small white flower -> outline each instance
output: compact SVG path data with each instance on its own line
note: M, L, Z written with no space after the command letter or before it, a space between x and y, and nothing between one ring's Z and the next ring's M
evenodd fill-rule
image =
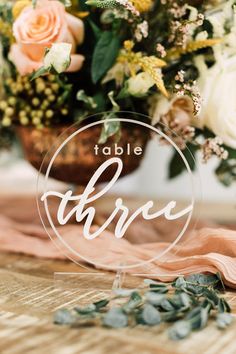
M152 86L154 86L155 82L149 74L145 72L141 72L135 76L128 79L127 84L127 91L133 96L137 96L137 97L145 95Z
M70 55L72 47L72 45L68 43L54 43L50 49L46 52L44 59L44 69L49 71L53 68L57 73L61 73L67 70L70 64L71 60Z

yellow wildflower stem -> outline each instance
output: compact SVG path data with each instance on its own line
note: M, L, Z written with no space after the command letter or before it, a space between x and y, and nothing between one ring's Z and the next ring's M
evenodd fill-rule
M148 73L152 78L154 80L157 87L160 91L165 97L169 97L169 95L165 87L164 82L162 78L162 74L160 70L157 70L161 67L165 66L166 64L164 61L155 57L151 56L152 57L144 57L140 59L139 63L143 71Z
M168 51L167 56L168 59L174 59L179 57L182 55L193 52L197 51L197 50L209 47L211 47L222 42L222 39L216 38L218 39L214 39L198 40L189 42L184 48L180 47L181 48L174 48Z

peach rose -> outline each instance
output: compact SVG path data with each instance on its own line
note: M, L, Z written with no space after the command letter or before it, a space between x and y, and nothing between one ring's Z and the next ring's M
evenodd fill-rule
M16 43L12 45L9 55L10 60L13 62L21 75L29 74L38 69L43 65L43 61L45 49L50 47L54 43L62 42L72 44L71 61L68 71L78 71L82 66L84 59L83 55L75 54L77 45L82 43L84 36L84 31L83 22L79 19L66 12L65 7L58 0L38 0L35 10L31 5L24 8L13 24L13 33L16 40Z

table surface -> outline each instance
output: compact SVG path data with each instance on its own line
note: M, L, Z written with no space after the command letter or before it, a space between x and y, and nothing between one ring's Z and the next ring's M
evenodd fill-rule
M105 289L112 285L114 274L108 272L103 275L98 274L84 275L75 275L75 282L63 281L69 277L55 278L54 272L87 272L83 269L69 262L36 259L20 255L0 254L0 354L22 354L31 353L40 354L44 353L53 354L132 354L136 353L143 354L155 353L172 354L182 353L191 354L236 354L236 321L224 332L217 329L214 323L202 331L193 333L190 338L179 342L173 342L168 339L164 324L153 328L139 327L116 330L97 327L74 329L61 326L57 326L52 323L53 313L57 309L65 307L72 308L77 304L95 301L107 295ZM234 313L236 313L236 292L227 291L225 295L230 301ZM132 287L139 286L141 279L130 276L127 280Z

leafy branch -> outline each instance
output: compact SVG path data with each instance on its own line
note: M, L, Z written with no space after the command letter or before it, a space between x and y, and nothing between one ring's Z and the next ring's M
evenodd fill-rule
M120 328L137 325L150 326L157 326L164 322L173 323L168 330L168 335L171 340L179 340L188 337L192 331L203 329L208 323L210 319L215 319L218 329L224 329L232 322L232 318L230 306L220 292L224 291L224 287L220 274L212 275L195 274L190 276L177 278L174 282L167 284L160 283L147 279L144 282L144 288L140 289L119 289L113 292L111 297L88 305L84 307L77 306L73 310L61 309L55 313L54 319L54 323L60 325L69 325L73 327L93 326L98 325L110 328Z

